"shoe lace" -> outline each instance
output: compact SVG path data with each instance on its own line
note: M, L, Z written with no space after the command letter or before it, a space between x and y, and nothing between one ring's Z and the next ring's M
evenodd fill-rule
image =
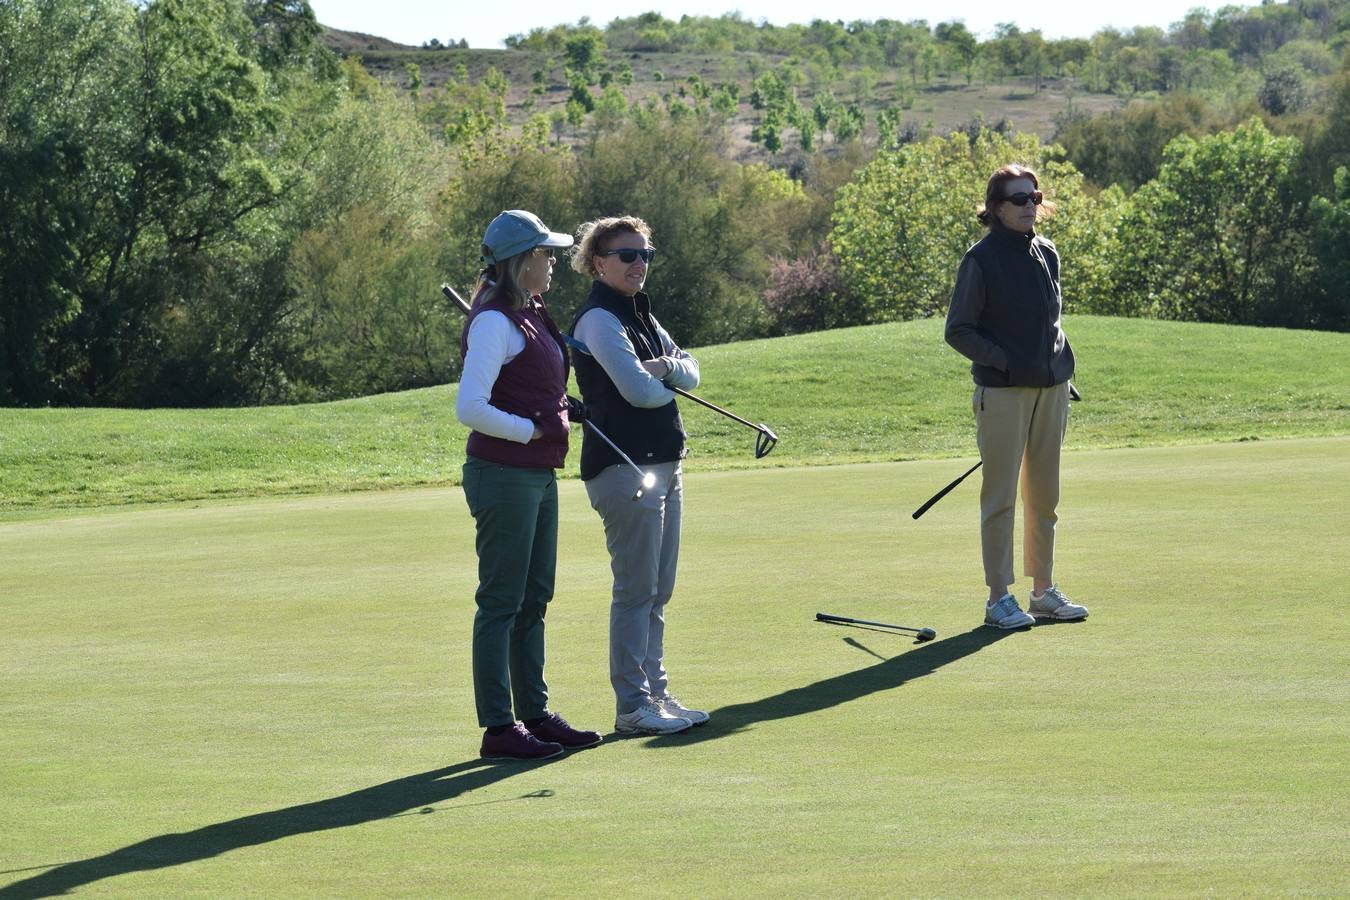
M1057 608L1068 602L1068 599L1061 593L1056 585L1051 585L1041 594L1038 602L1053 608Z

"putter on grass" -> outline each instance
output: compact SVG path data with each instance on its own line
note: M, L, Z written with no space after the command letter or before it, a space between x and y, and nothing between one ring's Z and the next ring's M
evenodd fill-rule
M912 518L916 520L920 517L929 509L949 493L982 465L982 461L977 463L959 477L946 486L912 513ZM1071 401L1078 401L1082 399L1081 395L1070 380L1068 384L1069 397Z
M668 389L677 394L715 411L757 432L755 458L760 459L766 456L772 451L778 440L776 434L766 425L753 423L727 410L678 387L666 385ZM588 356L591 355L585 344L564 333L563 338L569 347Z
M822 613L817 612L815 619L829 624L862 625L914 632L917 640L921 642L933 640L936 636L936 632L930 628L916 628Z
M631 499L636 502L643 496L645 492L655 486L656 476L650 472L643 472L601 429L588 419L584 419L583 425L590 427L592 431L613 449L623 460L629 466L637 473L640 479L640 486ZM449 284L442 284L442 291L459 309L467 315L471 310L470 306Z

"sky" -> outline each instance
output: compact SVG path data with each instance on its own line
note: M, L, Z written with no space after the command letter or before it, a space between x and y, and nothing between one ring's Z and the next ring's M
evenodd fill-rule
M753 23L766 20L774 24L806 23L814 19L871 20L887 18L905 21L925 18L930 24L961 19L979 38L989 37L996 23L1012 21L1023 30L1040 29L1047 38L1086 37L1104 27L1167 26L1182 19L1192 7L1215 9L1230 3L1251 6L1251 0L1225 0L1216 4L1195 0L1134 0L1128 3L1109 3L1098 0L1045 0L1039 3L1010 3L1005 0L946 0L930 4L874 0L837 0L823 5L819 0L697 0L640 0L634 5L586 0L550 4L539 0L509 0L500 5L473 0L309 0L319 22L332 28L369 34L416 46L435 38L443 42L466 39L470 47L484 49L501 48L507 35L528 33L533 28L575 23L584 16L600 27L617 17L629 18L651 10L675 21L683 15L719 16L734 11Z

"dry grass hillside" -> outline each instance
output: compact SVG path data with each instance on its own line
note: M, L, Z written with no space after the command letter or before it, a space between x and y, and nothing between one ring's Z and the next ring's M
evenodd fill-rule
M904 120L924 133L944 134L977 118L991 124L1007 118L1017 130L1035 133L1044 140L1054 137L1056 116L1071 110L1094 113L1114 108L1121 102L1116 96L1085 93L1073 79L1048 77L1038 92L1028 79L1011 79L1006 82L967 84L964 76L935 77L930 84L911 88L908 74L897 70L845 71L828 88L841 102L860 100L869 121L868 137L874 137L876 112L889 106L903 106ZM410 82L408 64L418 66L424 92L439 89L461 64L475 83L492 67L503 73L512 85L506 99L508 118L516 125L536 114L564 107L569 97L560 59L531 51L503 49L426 49L407 46L369 35L326 29L325 40L338 54L359 56L367 70L382 80L407 88ZM748 135L759 114L746 102L754 77L777 66L782 58L754 53L707 54L611 51L606 54L606 63L613 68L626 62L632 69L633 81L623 90L630 103L681 90L681 84L696 74L704 83L739 83L741 101L731 129L740 142L740 155L752 158L765 152L749 142ZM815 92L808 86L798 89L799 101L809 105ZM535 72L544 71L543 92L535 92Z

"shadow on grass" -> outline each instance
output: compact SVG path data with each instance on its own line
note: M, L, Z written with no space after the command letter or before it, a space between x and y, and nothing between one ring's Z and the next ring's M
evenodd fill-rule
M978 626L968 632L938 641L923 644L914 649L867 667L746 703L730 705L711 711L711 720L702 726L677 734L649 739L647 746L651 748L669 748L685 746L738 733L757 723L820 711L882 691L893 689L966 657L1017 632ZM845 638L846 642L875 656L874 652L853 639Z
M363 824L383 819L436 812L433 805L537 769L548 763L495 764L476 759L387 782L336 797L239 818L181 833L158 836L92 858L59 864L42 873L0 888L0 898L34 898L61 895L104 879L209 859L232 851L299 835ZM649 740L648 746L665 747L683 746L740 732L752 724L818 711L899 686L979 651L1012 633L978 626L970 632L927 644L871 666L758 700L717 709L709 723L686 733ZM509 800L527 800L554 796L545 788ZM851 638L846 642L877 655ZM32 871L35 867L2 874Z
M403 815L433 813L432 805L540 768L540 763L490 763L477 759L390 781L333 798L234 819L187 832L154 837L96 857L60 864L43 873L0 888L0 898L33 898L60 895L104 879L195 862L236 850L298 835L351 826ZM542 789L510 799L519 800L551 797L554 792Z

